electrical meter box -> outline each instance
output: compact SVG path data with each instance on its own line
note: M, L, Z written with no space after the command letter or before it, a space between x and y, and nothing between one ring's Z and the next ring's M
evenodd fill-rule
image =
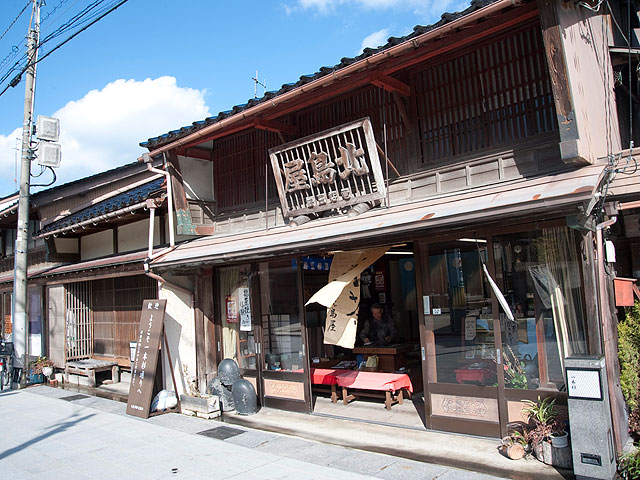
M616 455L615 451L604 357L582 356L565 358L565 367L573 465L574 473L578 480L593 479L611 480L616 478Z

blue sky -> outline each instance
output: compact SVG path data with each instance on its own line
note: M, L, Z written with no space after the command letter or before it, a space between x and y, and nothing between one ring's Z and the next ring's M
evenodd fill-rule
M417 24L429 24L437 21L442 13L467 8L469 1L443 0L266 0L260 1L131 0L82 33L38 64L35 114L59 117L61 121L63 157L56 185L133 161L143 152L137 143L246 102L253 95L255 70L270 90L277 90L284 83L296 81L300 75L312 73L322 66L336 65L342 57L359 55L363 46L375 46L386 43L388 36L404 36ZM14 171L17 139L21 134L24 93L24 80L0 97L0 198L16 191ZM42 11L42 32L45 36L93 1L87 0L48 0ZM0 41L0 70L0 77L15 60L11 55L13 45L23 53L30 9L26 10ZM3 0L0 4L0 36L26 4L28 0ZM68 36L63 34L48 45L54 46ZM48 182L50 176L46 172L41 179Z

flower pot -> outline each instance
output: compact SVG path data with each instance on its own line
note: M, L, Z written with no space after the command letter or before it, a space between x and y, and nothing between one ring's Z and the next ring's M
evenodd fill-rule
M184 394L180 396L182 409L208 414L220 410L220 404L218 396L197 397Z
M551 439L553 447L558 448L563 448L568 446L568 432L564 432L561 434L553 434L551 435Z
M48 366L46 366L42 368L42 374L46 377L50 377L53 373L53 368Z

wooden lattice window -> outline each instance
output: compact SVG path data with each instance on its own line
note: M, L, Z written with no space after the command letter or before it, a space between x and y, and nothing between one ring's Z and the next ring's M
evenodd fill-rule
M387 145L387 155L401 171L406 169L405 164L407 157L404 123L397 107L397 102L404 102L399 98L394 98L393 94L374 86L368 86L338 98L328 103L312 107L301 112L298 117L298 125L302 136L306 136L353 121L368 117L371 121L376 142L380 147L384 149L384 127L386 123Z
M539 25L506 37L417 71L412 74L412 80L416 95L422 163L427 164L449 158L520 141L525 138L557 130L557 124L551 87Z
M91 282L92 286L93 332L93 347L95 355L129 359L129 342L136 340L143 300L157 298L157 282L143 275L138 275L95 280Z
M91 282L76 282L65 285L65 294L65 357L67 361L73 360L77 360L91 357L93 353L92 344L92 337L93 331L92 318L91 297L92 287Z
M266 169L268 165L268 149L282 143L276 133L260 130L251 130L226 137L215 141L213 153L214 175L217 209L226 210L252 206L265 201L265 174L268 174L269 198L277 202L277 192L274 179L270 167Z

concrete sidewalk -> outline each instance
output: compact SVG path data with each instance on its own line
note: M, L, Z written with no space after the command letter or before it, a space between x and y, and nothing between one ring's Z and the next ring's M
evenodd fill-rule
M545 466L534 460L510 462L510 471L497 477L462 469L360 450L366 436L379 443L383 451L389 444L404 445L415 450L420 461L426 444L412 434L434 433L391 429L389 436L375 425L358 424L359 441L354 441L353 426L344 421L307 415L284 415L289 421L283 421L278 411L263 409L258 415L246 417L224 414L226 418L244 421L243 426L173 414L166 414L143 420L125 415L125 403L64 390L42 386L0 393L0 409L3 418L0 468L3 478L146 479L233 478L271 480L278 479L428 479L451 480L455 479L550 478ZM265 429L282 431L315 429L316 438L307 439L265 431ZM471 452L459 452L459 464L477 470ZM443 434L435 448L443 449L459 436ZM346 445L319 443L330 434L322 428L331 430L332 439L340 438ZM260 423L261 430L249 427L250 422ZM324 426L310 424L305 421L322 422Z
M245 428L231 427L221 422L204 420L177 414L168 414L144 420L125 415L124 403L42 386L0 393L0 410L2 414L2 445L0 449L0 470L2 478L21 479L228 479L233 478L254 480L288 479L426 479L437 478L443 480L474 478L489 480L493 477L376 454L322 444L292 437Z

